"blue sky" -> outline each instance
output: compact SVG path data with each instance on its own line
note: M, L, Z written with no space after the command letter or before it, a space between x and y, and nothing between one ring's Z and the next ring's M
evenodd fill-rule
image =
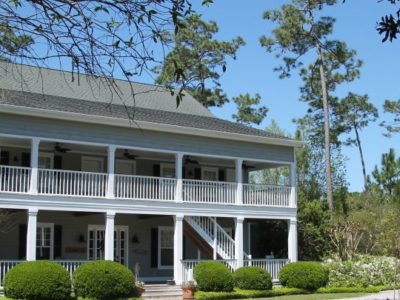
M274 25L261 18L263 10L277 7L289 1L275 0L264 1L258 0L245 1L233 0L216 0L210 7L195 7L202 14L204 19L217 21L220 29L217 38L223 40L229 40L236 36L242 36L246 41L246 45L239 50L237 60L229 61L227 70L222 79L222 87L230 97L248 92L252 94L261 93L263 104L269 108L268 116L260 128L265 128L273 119L289 133L294 133L295 129L292 119L302 117L306 110L307 105L298 101L301 82L296 75L282 81L272 69L279 63L273 55L267 53L259 44L259 37L263 34L269 34ZM325 14L335 17L337 21L334 34L335 38L345 41L349 47L357 50L359 58L364 61L360 79L348 85L338 88L337 96L344 96L350 91L362 94L368 94L371 100L378 108L380 112L380 120L362 131L361 135L365 156L367 172L371 172L375 165L380 163L381 155L391 147L396 149L399 156L400 134L389 139L382 135L384 131L377 123L390 117L382 112L382 105L385 99L400 99L399 73L400 69L400 40L395 42L382 44L381 39L375 29L376 21L386 13L394 11L394 7L374 0L347 0L346 2L325 10ZM344 153L348 159L346 160L350 191L361 191L363 184L360 159L357 148L345 147ZM225 119L231 119L231 115L235 112L234 104L229 104L221 108L212 109L213 113Z

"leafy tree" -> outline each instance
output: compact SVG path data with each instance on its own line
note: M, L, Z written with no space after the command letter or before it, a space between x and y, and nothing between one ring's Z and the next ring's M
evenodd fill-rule
M396 101L394 101L386 100L384 104L384 112L389 113L394 115L393 120L394 121L387 123L389 122L383 121L380 126L384 126L387 130L387 134L386 132L385 136L390 137L392 134L400 132L400 99Z
M374 179L378 185L384 192L390 196L395 196L400 197L400 158L396 158L395 149L391 148L388 153L384 153L382 156L380 170L376 165L372 173Z
M365 162L361 143L360 132L363 128L368 126L370 122L374 122L378 117L378 110L372 103L368 102L368 95L358 95L353 93L349 93L348 96L341 100L339 106L337 114L338 114L341 128L339 129L345 133L350 133L354 131L355 137L348 137L344 144L350 146L354 145L358 147L362 168L365 190L368 186L368 179L365 166Z
M263 121L267 114L268 110L265 106L257 107L261 101L261 97L257 92L253 98L250 94L246 93L247 94L242 94L232 99L235 104L236 104L237 108L237 113L231 116L236 122L248 125L254 124L259 125Z
M244 45L244 40L238 36L230 41L218 41L213 37L218 31L218 27L215 21L207 22L203 21L199 15L194 14L182 23L182 27L174 35L168 34L162 38L169 43L174 43L174 48L168 53L162 66L154 68L153 71L157 73L156 83L165 84L171 87L181 86L194 96L206 107L215 106L221 106L229 100L220 88L220 78L222 73L226 71L227 57L236 58L236 53L240 46Z
M128 80L150 70L154 64L158 64L162 58L154 52L155 48L169 46L162 37L167 32L177 32L183 26L182 22L193 13L189 0L156 0L97 1L21 0L2 0L0 4L0 57L12 62L21 62L41 66L58 64L62 66L71 65L72 81L75 74L83 73L102 78L102 83L108 88L115 92L118 87L113 79L113 75L123 76Z
M324 133L326 192L329 209L333 211L333 193L331 169L331 142L330 135L329 102L330 99L328 93L331 88L327 77L330 73L326 62L326 58L332 56L336 57L335 62L332 58L332 63L336 70L343 66L347 67L347 59L354 63L354 53L346 48L344 43L328 39L332 32L335 20L333 18L320 15L324 7L334 5L337 0L293 0L291 4L285 4L278 10L271 10L264 12L264 18L277 24L277 27L272 30L272 37L262 36L260 40L261 44L269 52L275 52L277 57L282 59L283 64L275 69L280 72L280 78L288 77L294 69L302 67L303 63L302 59L307 55L313 57L314 62L311 69L301 70L312 75L307 78L314 80L317 74L319 77L317 83L319 84L318 91L311 94L319 97L308 100L311 101L319 101L318 107L322 107L323 115L323 123ZM311 89L317 86L310 81L306 81L306 87ZM349 77L355 74L343 74L344 78L349 75Z

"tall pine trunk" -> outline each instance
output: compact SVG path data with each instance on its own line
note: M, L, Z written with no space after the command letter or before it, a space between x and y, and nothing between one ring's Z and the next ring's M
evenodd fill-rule
M325 160L326 182L326 189L328 206L330 211L332 212L334 207L333 200L332 175L331 177L331 156L330 139L329 108L328 97L327 86L324 68L324 59L320 47L319 42L316 43L316 48L319 60L319 69L321 85L322 93L322 97L324 117L324 132L325 154Z
M366 192L368 188L368 180L366 172L365 163L364 157L362 149L361 142L358 131L357 127L354 123L353 125L356 136L357 148L358 146L361 161L362 167L363 176L364 180L364 188Z

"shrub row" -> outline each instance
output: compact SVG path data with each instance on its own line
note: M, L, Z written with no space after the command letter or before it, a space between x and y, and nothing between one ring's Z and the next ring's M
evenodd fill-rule
M37 300L62 300L70 298L71 288L71 280L67 271L60 265L51 261L33 261L22 263L14 267L6 274L4 282L4 292L7 297L16 299ZM110 261L92 261L84 264L75 271L72 282L76 295L80 297L103 300L104 299L114 299L130 297L134 290L135 277L129 269L118 263Z
M194 269L194 275L199 291L231 292L235 286L236 287L241 289L264 290L270 290L272 287L272 280L270 274L261 268L255 267L243 267L238 269L232 274L226 266L219 262L210 261L206 262L203 262L197 265Z

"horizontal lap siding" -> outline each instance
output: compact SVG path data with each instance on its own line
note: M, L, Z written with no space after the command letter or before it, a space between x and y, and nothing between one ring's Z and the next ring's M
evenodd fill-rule
M210 138L175 134L127 128L107 126L75 122L22 116L7 114L0 114L0 133L33 136L38 136L49 138L85 141L89 142L109 144L114 144L176 151L202 153L212 155L221 155L291 162L293 161L293 148L291 147L240 142Z

